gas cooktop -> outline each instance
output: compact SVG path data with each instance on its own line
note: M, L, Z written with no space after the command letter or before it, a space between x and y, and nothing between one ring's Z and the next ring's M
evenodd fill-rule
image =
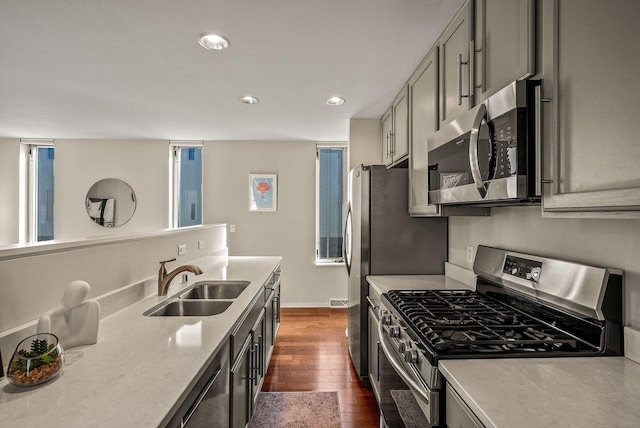
M544 353L555 356L579 352L595 354L601 352L600 342L603 326L599 323L574 317L531 302L520 302L509 296L484 294L478 292L462 291L392 291L386 294L387 299L398 312L422 345L432 354L451 358L472 356L487 357L487 354L516 356L520 354L529 356L533 353ZM524 309L531 311L527 314Z

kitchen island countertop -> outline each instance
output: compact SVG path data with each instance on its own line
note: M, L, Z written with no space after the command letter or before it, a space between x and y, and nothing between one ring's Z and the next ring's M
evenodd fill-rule
M174 282L169 289L168 296L152 296L131 305L101 320L97 344L69 349L67 359L80 351L84 355L66 367L56 378L39 386L20 388L9 384L6 377L0 381L0 426L32 427L36 426L57 427L156 427L165 423L205 369L213 356L229 336L230 332L281 260L281 257L228 257L226 266L222 268L209 257L193 261L204 273L198 276L190 275L187 283ZM249 286L223 314L205 317L146 317L143 312L183 289L202 280L244 280L250 282Z
M571 357L567 358L530 358L467 360L440 360L439 367L446 380L456 391L486 427L497 428L561 427L566 428L605 427L632 427L640 424L640 364L624 357Z

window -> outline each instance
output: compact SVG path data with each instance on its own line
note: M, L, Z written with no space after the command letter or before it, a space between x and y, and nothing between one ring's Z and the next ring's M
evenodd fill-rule
M319 145L317 149L316 172L316 263L330 263L342 261L343 231L343 210L345 194L346 174L346 147L334 145L330 146Z
M27 199L28 215L28 225L29 242L35 242L54 240L54 169L55 151L51 140L30 144L26 139L21 142L28 144L28 195Z
M172 210L173 214L172 227L182 227L198 225L202 224L202 214L203 210L202 197L202 144L191 144L187 145L182 145L172 144L173 168Z

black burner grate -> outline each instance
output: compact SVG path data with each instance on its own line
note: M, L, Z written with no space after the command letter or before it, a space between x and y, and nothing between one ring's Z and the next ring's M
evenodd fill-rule
M536 313L526 314L486 295L475 292L462 291L391 291L385 295L427 348L441 355L548 353L561 354L583 351L598 352L597 344L585 342L576 336L557 327L554 319L543 321Z

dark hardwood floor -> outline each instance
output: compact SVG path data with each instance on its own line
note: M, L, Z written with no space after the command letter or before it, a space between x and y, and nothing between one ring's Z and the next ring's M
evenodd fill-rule
M290 391L338 391L342 424L343 428L357 427L362 428L379 428L379 419L376 401L371 389L364 386L360 381L350 359L345 331L347 324L347 309L311 308L300 309L282 308L281 324L270 365L266 375L262 390L267 392Z

